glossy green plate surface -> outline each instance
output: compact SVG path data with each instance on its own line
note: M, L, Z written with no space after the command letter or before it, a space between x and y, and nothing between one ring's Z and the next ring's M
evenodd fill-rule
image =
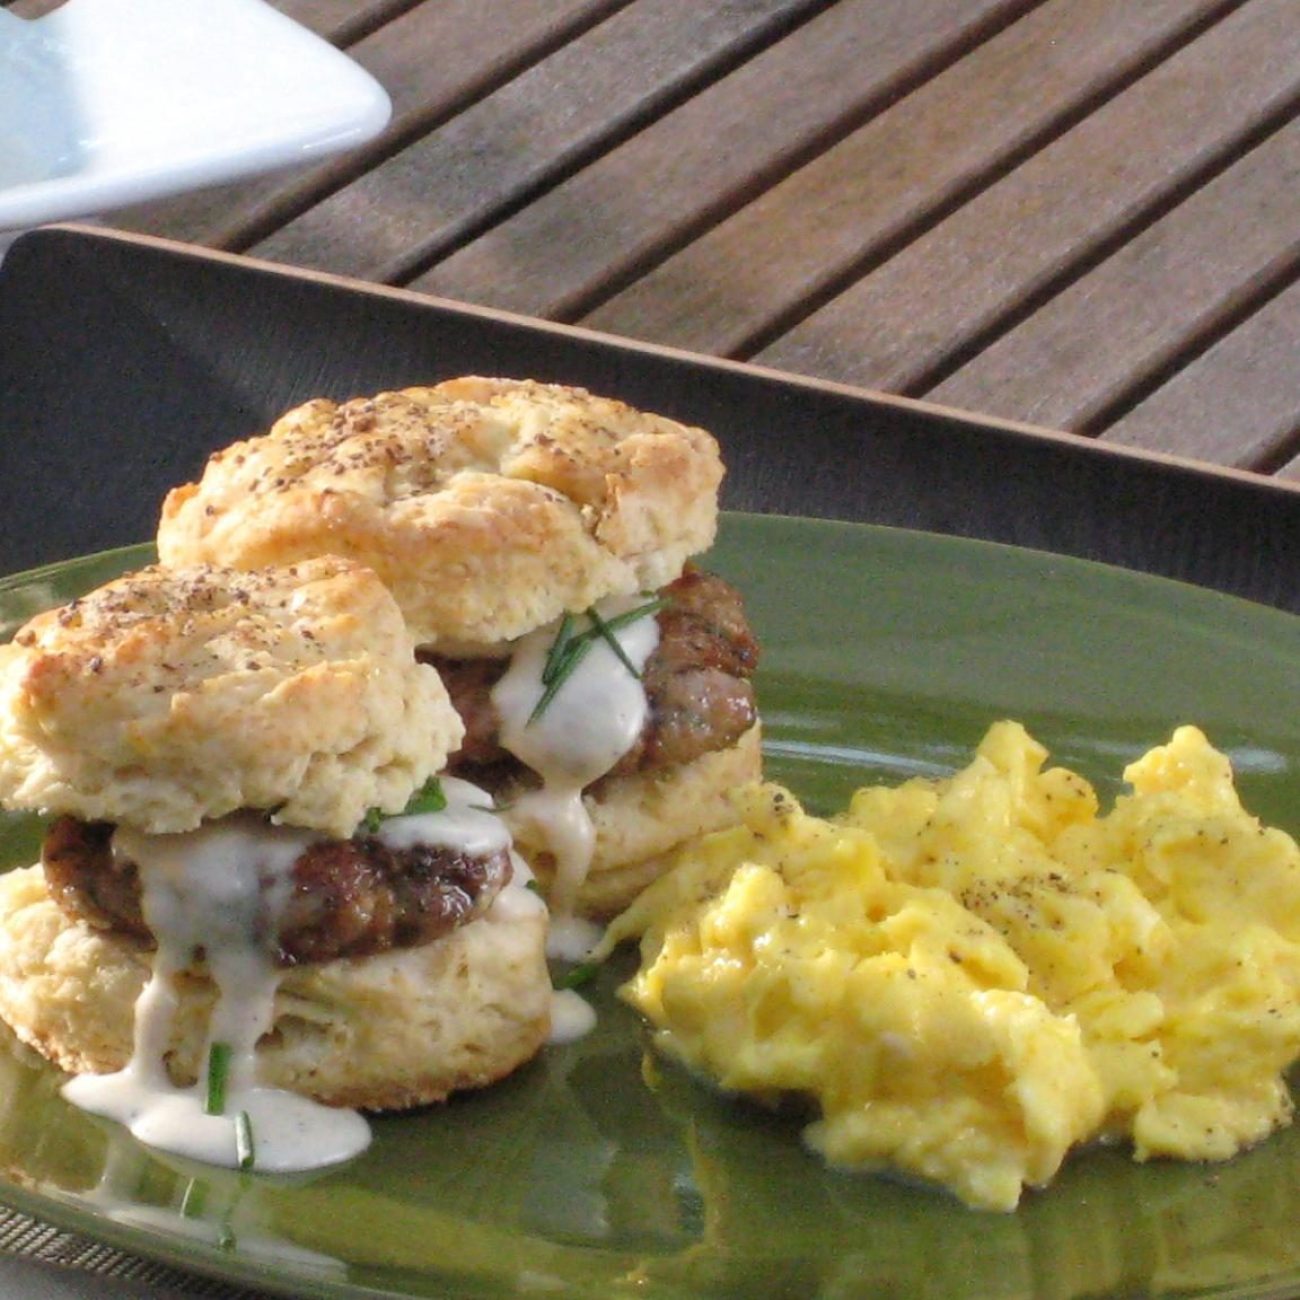
M938 1194L876 1178L830 1173L800 1147L796 1122L718 1098L671 1067L646 1061L640 1024L612 995L631 965L626 956L588 991L601 1010L599 1029L577 1045L551 1050L499 1087L434 1110L376 1121L374 1147L355 1163L315 1177L275 1179L212 1170L148 1152L122 1131L78 1112L58 1098L59 1074L16 1048L0 1049L0 1197L61 1224L172 1263L273 1290L329 1296L872 1297L1280 1296L1300 1293L1300 1131L1290 1130L1226 1165L1136 1164L1114 1149L1077 1154L1051 1189L1028 1196L1015 1215L975 1214ZM861 526L731 516L710 564L742 586L766 649L760 684L771 772L825 811L861 782L952 770L996 717L1013 716L1111 795L1123 765L1184 721L1195 721L1233 758L1248 807L1294 833L1300 830L1300 716L1295 708L1300 618L1195 589L1041 554ZM38 607L65 599L146 555L143 549L84 560L10 580L0 592L0 620L9 630ZM0 841L6 865L30 859L34 826L13 818Z

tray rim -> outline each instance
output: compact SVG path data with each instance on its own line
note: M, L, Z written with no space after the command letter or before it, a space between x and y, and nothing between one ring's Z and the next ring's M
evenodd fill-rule
M307 267L300 267L169 238L73 221L60 221L23 232L10 247L52 235L69 235L92 242L112 242L331 288L514 327L522 327L560 338L595 344L627 354L648 356L765 381L985 430L1014 442L1049 443L1065 451L1217 481L1270 490L1283 498L1300 499L1300 482L1167 452L1104 442L1081 434L757 364L457 300ZM4 264L0 260L0 293L5 286Z

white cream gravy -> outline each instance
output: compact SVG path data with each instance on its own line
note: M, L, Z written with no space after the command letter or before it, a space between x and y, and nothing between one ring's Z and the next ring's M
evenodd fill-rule
M439 812L388 817L380 823L376 836L391 849L400 850L423 844L451 849L473 856L485 856L510 849L512 841L508 828L494 812L492 796L470 782L443 776L440 781L447 806Z
M242 813L208 823L189 833L150 836L120 826L114 835L113 850L136 863L140 876L142 911L157 944L152 974L136 1004L133 1056L124 1069L111 1075L81 1075L64 1085L64 1096L84 1109L124 1123L141 1142L209 1163L236 1168L241 1160L236 1139L237 1116L247 1113L253 1137L255 1168L270 1172L310 1169L351 1157L369 1145L369 1127L358 1113L325 1107L293 1093L256 1086L255 1046L271 1025L278 973L272 956L278 917L291 887L291 865L314 839L310 834L270 825L260 815ZM200 949L217 991L207 1041L230 1047L224 1113L206 1115L208 1050L200 1080L188 1089L172 1084L163 1061L177 1004L173 980L196 962Z
M639 674L658 643L658 622L651 613L615 630L613 634L637 672L635 676L602 638L596 638L578 666L537 718L532 716L545 691L542 674L559 626L558 622L526 635L516 644L509 668L491 692L501 721L501 744L541 777L542 787L517 798L511 812L517 824L531 825L548 846L557 864L549 901L553 919L551 955L572 959L575 943L565 924L572 920L575 901L590 865L595 843L595 828L582 800L582 790L610 770L635 742L646 722L648 704ZM646 602L643 596L607 598L596 605L597 613L607 621ZM584 631L588 620L577 616L575 631Z
M596 923L582 917L571 915L551 918L548 942L548 955L554 959L575 963L585 961L602 937L604 929Z
M378 835L390 847L398 849L420 843L437 844L479 856L509 848L513 875L508 885L494 898L488 917L507 924L520 917L534 915L546 909L528 864L513 848L510 833L500 818L490 811L493 796L473 784L457 778L442 777L441 782L448 806L442 813L390 818L381 823ZM551 1027L548 1042L558 1044L575 1041L595 1027L596 1011L573 990L553 990L551 998ZM577 962L585 957L595 945L603 931L595 924L577 917L557 920L551 917L548 928L550 955ZM560 952L553 951L558 930Z
M290 893L292 865L315 837L309 833L271 825L259 814L241 812L181 834L149 836L121 827L115 832L113 850L138 864L143 914L157 942L152 975L136 1003L133 1057L122 1071L105 1075L84 1074L65 1083L62 1093L79 1107L122 1123L145 1144L212 1164L238 1167L237 1117L246 1113L253 1134L255 1169L265 1172L307 1170L342 1161L363 1151L371 1140L368 1122L356 1111L324 1106L295 1093L257 1085L255 1051L259 1038L270 1029L279 974L273 954L280 913ZM465 781L444 780L448 807L440 812L390 818L380 824L379 836L394 849L427 842L477 855L510 847L510 832L490 810L490 796ZM163 1063L177 1006L174 979L196 962L200 949L216 989L202 1078L185 1089L172 1083ZM220 1042L230 1046L224 1114L206 1115L208 1048ZM493 909L540 909L544 904L527 888L528 868L516 858L514 880L494 901Z
M566 989L553 991L551 1009L551 1027L548 1042L554 1046L575 1041L593 1029L596 1023L595 1009L575 991Z

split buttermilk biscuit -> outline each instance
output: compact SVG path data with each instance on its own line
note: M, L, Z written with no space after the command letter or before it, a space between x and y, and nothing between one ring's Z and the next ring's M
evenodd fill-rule
M576 388L532 381L470 377L342 403L318 398L287 413L265 435L234 444L211 458L200 482L173 489L164 503L157 539L161 560L170 565L216 560L247 568L326 553L350 556L374 568L397 597L418 642L456 654L491 647L605 597L657 589L678 575L686 559L711 545L716 527L718 486L723 472L717 445L709 433Z
M435 671L417 662L400 610L374 574L351 561L325 558L242 574L202 565L171 572L155 566L119 579L60 609L36 616L0 652L0 799L6 806L130 824L147 833L180 832L244 807L272 811L280 822L347 837L370 808L399 809L459 744L463 728Z

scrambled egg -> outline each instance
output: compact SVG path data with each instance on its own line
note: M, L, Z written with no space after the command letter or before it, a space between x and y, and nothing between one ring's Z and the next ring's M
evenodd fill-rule
M1044 766L1047 752L1015 722L992 726L969 766L950 779L859 790L846 813L830 822L806 814L786 790L767 784L745 791L742 825L697 840L610 928L604 946L642 935L642 966L622 994L655 1025L657 1045L728 1089L770 1099L794 1092L814 1098L821 1114L805 1131L806 1141L835 1165L892 1169L943 1184L972 1207L1012 1210L1025 1186L1046 1183L1073 1146L1097 1138L1129 1141L1137 1158L1224 1159L1289 1121L1292 1103L1282 1073L1300 1052L1300 851L1286 833L1263 827L1240 806L1227 759L1190 725L1125 770L1131 791L1102 816L1094 789L1076 773Z

